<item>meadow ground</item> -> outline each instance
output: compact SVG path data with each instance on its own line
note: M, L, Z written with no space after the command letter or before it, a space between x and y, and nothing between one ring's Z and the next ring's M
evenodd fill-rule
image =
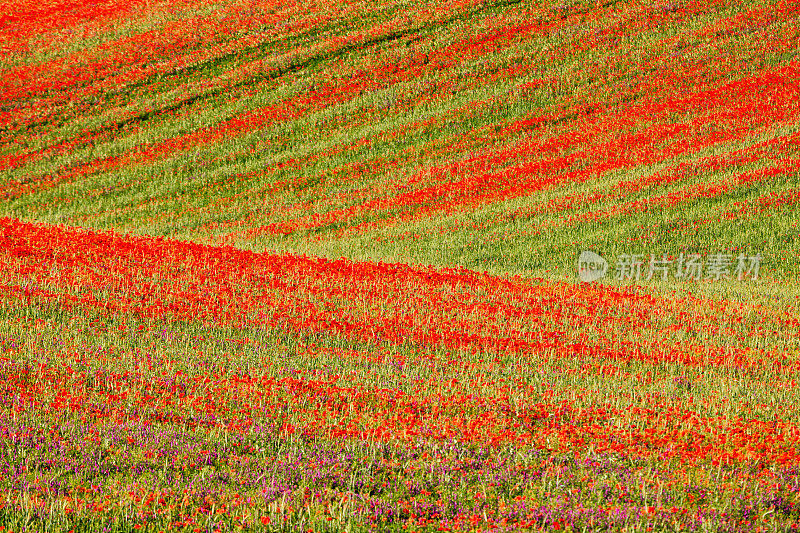
M536 531L792 531L800 528L799 378L800 6L796 0L635 2L628 0L545 2L498 0L364 2L65 0L55 3L0 2L0 515L0 531ZM589 250L609 262L605 278L581 283L577 258ZM642 260L639 278L621 267L633 256Z

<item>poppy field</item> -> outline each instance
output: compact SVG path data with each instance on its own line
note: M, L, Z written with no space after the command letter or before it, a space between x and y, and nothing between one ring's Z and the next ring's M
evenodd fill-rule
M154 531L795 531L800 529L800 326L798 277L800 252L800 4L795 0L641 2L637 1L401 0L396 2L247 0L61 0L39 4L14 0L0 4L0 532ZM581 283L578 258L587 250L609 262L608 276ZM620 260L640 257L641 275L623 275ZM693 278L681 269L701 256L704 262Z

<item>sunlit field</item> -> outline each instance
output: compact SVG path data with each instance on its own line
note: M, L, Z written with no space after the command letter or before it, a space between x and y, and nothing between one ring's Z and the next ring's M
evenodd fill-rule
M441 1L355 2L68 0L46 3L0 1L0 532L332 531L649 531L779 532L800 530L800 228L800 4L796 1Z

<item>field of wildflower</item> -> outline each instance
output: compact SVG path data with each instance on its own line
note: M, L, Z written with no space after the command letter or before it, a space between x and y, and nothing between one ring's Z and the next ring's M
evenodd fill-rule
M0 532L459 531L652 531L779 532L800 530L800 228L800 2L796 0L399 0L392 2L349 0L0 0Z

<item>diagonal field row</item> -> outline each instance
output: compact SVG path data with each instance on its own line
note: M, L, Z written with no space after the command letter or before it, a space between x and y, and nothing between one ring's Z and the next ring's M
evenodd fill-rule
M796 182L797 64L791 60L797 12L792 2L764 3L742 12L720 1L720 12L710 17L705 3L643 8L614 2L595 10L464 4L426 20L412 4L399 11L375 9L355 33L340 18L360 13L357 4L305 11L286 4L255 11L237 4L200 10L195 18L175 7L160 45L140 46L151 34L115 39L101 18L96 19L99 45L56 54L55 63L19 65L14 69L48 68L65 85L40 86L42 75L19 76L15 90L46 94L33 106L20 99L5 116L5 214L188 238L333 255L351 255L368 241L373 259L410 256L418 262L484 269L491 264L512 273L529 269L524 253L550 257L561 274L575 248L562 236L542 242L543 230L561 222L548 212L522 231L506 217L546 202L561 202L555 190L592 188L607 195L628 181L647 181L651 187L623 199L636 207L652 195L670 198L659 206L659 218L683 218L688 225L722 215L722 223L690 242L644 240L666 252L712 239L725 250L744 246L742 237L771 221L755 209L744 218L719 209L734 198L756 203L761 181L785 196L780 209L793 213ZM654 217L638 208L619 211L597 232L592 210L584 207L569 228L585 234L584 244L609 252L609 243L595 236L612 223L633 242ZM729 165L706 167L705 159L763 150L763 143L780 150L757 162L758 179L726 185ZM502 217L488 229L511 243L502 256L491 250L462 251L442 239L442 231L468 241L486 233L486 223L463 226L465 215ZM781 228L772 268L782 277L794 271L792 228ZM694 180L723 182L693 193ZM662 170L676 173L677 180L654 181ZM703 42L702 73L692 51ZM453 26L465 32L456 38L442 29ZM117 72L121 62L133 78ZM684 175L686 165L703 168Z

